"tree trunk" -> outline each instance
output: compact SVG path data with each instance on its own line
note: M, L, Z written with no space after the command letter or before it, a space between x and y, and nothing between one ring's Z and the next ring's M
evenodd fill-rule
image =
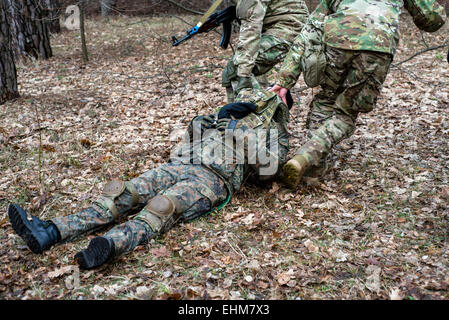
M13 49L15 52L16 57L23 55L29 55L38 58L47 59L52 56L52 51L50 45L50 37L46 19L43 14L42 10L37 4L36 0L0 0L5 2L8 6L9 12L8 19L11 26L11 33Z
M0 104L2 104L6 101L15 98L19 96L17 82L17 77L16 70L13 58L13 54L10 45L10 31L9 33L10 26L8 22L7 16L8 12L7 12L4 0L0 0Z
M80 31L82 50L82 54L83 60L84 62L88 62L88 53L85 35L85 21L84 16L85 8L85 0L80 0L79 5L80 3Z
M61 31L59 19L61 7L60 2L59 0L39 0L40 2L40 7L42 8L44 17L47 19L47 24L50 32L53 33L58 33Z

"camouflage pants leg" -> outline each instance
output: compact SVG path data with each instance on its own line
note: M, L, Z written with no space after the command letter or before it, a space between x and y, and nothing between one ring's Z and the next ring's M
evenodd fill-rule
M373 52L344 50L327 47L326 52L328 63L325 72L325 81L320 92L315 96L311 104L307 120L308 136L308 141L296 152L306 157L312 165L303 176L314 177L322 175L327 167L326 160L333 147L343 140L351 136L355 130L358 114L370 112L374 108L385 78L388 73L392 58L389 54Z
M175 165L165 168L165 170L170 170L170 174L177 177L177 182L168 188L161 190L159 194L165 195L171 198L175 198L180 208L176 208L182 213L179 220L186 221L194 219L209 212L216 206L224 202L227 196L227 190L223 182L219 177L200 165ZM151 219L151 213L144 209L134 219L113 228L103 236L110 239L115 243L115 251L117 255L131 251L137 246L143 244L159 234L151 228L149 224L145 222ZM178 221L174 221L169 227L162 230L159 233L165 232L174 225Z
M254 88L266 88L269 84L266 79L265 75L278 63L284 59L289 49L291 44L284 40L270 35L262 35L260 42L260 47L252 73L252 82ZM222 74L222 85L226 88L228 103L232 103L235 98L233 86L234 88L238 82L239 78L237 75L237 67L234 62L234 56L228 63Z
M137 206L133 209L133 198L131 194L127 189L119 196L114 201L118 212L119 218L127 216L136 212L134 209L142 209L148 202L152 198L159 193L169 188L179 181L182 177L186 177L180 171L186 166L182 165L166 164L156 169L148 171L136 178L130 181L135 188L139 196ZM113 214L110 210L94 202L89 208L85 209L78 213L62 217L58 217L51 220L57 227L61 235L62 240L74 238L82 234L96 230L114 222Z

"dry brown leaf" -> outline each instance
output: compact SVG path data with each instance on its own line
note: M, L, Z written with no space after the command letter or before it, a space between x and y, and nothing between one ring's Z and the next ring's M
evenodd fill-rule
M68 265L70 266L65 266L55 270L51 272L48 272L47 276L51 279L59 277L65 274L71 273L75 271L78 271L79 273L79 267L74 265Z
M281 285L286 285L290 280L291 279L291 275L290 275L285 272L283 273L282 273L277 276L277 280L280 285L283 286Z
M164 246L163 246L159 248L155 248L151 250L152 255L156 258L163 257L167 257L171 256L171 252L167 250L168 249Z

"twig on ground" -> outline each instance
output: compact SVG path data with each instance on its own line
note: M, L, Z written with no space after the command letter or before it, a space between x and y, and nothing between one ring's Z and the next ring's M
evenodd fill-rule
M424 34L422 30L420 30L421 38L422 41L426 47L427 48L429 48L429 46L424 37Z
M406 59L394 64L392 64L392 67L397 67L402 64L409 61L418 56L429 51L440 49L445 47L449 45L449 41L446 41L444 44L427 48L418 52L417 52Z
M33 99L32 103L35 110L35 114L38 127L39 135L39 148L38 167L39 181L41 189L42 189L42 132L40 123L40 119L39 114L36 103L35 103Z
M394 67L397 68L399 71L407 73L409 75L416 80L426 85L432 86L435 87L439 87L445 85L449 85L449 83L443 82L434 83L429 81L426 81L417 76L416 74L411 71L410 71L398 66Z

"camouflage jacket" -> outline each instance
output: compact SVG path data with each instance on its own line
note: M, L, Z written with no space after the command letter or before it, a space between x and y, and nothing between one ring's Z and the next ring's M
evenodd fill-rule
M319 5L309 18L307 25L302 32L307 32L307 26L311 24L320 24L324 32L323 40L326 45L337 48L351 50L363 50L387 53L394 55L399 42L400 35L399 30L399 20L401 11L404 6L412 16L415 24L422 30L433 33L444 25L446 18L444 8L434 0L321 0ZM284 62L276 84L286 88L291 88L296 82L301 73L299 62L304 50L303 37L297 36Z
M207 168L219 176L225 183L231 195L240 188L244 180L253 172L259 180L263 181L271 179L276 176L287 160L287 155L289 148L287 125L289 113L288 109L279 97L270 92L244 89L239 94L237 101L254 103L257 107L254 112L239 120L233 120L235 126L232 130L220 131L213 129L202 132L195 129L195 118L190 122L186 137L177 147L171 157L171 161L181 161L185 164L190 163L201 165ZM201 134L195 138L195 132ZM250 149L257 152L257 157ZM266 158L260 157L263 153Z
M254 67L259 50L260 42L263 33L286 41L290 46L296 36L301 30L308 16L308 8L303 0L232 0L231 3L237 7L237 16L241 22L239 41L234 58L234 63L238 66L237 75L240 77L249 77Z

